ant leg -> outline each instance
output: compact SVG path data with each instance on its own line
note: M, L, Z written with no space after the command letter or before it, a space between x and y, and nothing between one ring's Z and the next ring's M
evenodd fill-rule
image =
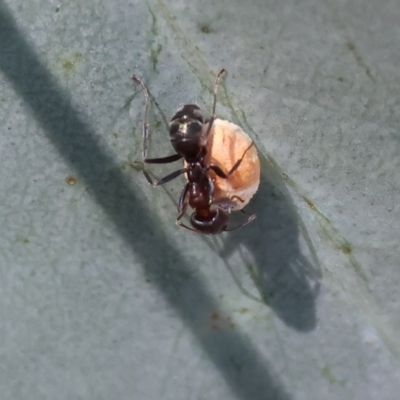
M198 234L199 234L201 233L197 230L193 228L188 226L185 224L177 220L176 222L178 226L185 228L188 230L189 230Z
M212 201L211 205L215 206L213 207L218 207L230 213L234 210L236 209L238 203L233 200L237 200L244 204L244 200L238 196L234 195L228 198L221 198L217 200ZM236 211L240 211L248 215L249 215L241 209Z
M188 226L180 221L186 212L189 200L188 192L189 188L189 183L187 183L184 188L180 196L178 209L180 212L176 220L176 224L181 227L186 228L186 229L199 234L200 232L193 228Z
M169 156L161 158L147 159L143 161L134 161L131 166L140 165L141 167L142 171L146 177L147 172L145 169L145 163L155 164L159 164L170 163L178 160L183 157L177 154L175 155Z
M178 208L178 212L180 213L177 219L178 220L180 220L186 211L188 203L188 193L190 184L187 182L184 187L182 191L179 199Z
M179 170L173 172L164 177L157 181L153 180L150 175L145 169L144 167L145 163L136 160L135 164L137 164L141 165L142 171L148 183L154 187L164 184L174 179L180 175L187 172L186 168Z
M143 162L134 162L137 164L141 164L142 170L145 177L148 182L153 186L157 186L165 183L175 178L187 170L183 170L177 171L168 175L157 182L152 180L149 174L145 168L145 163L161 164L166 163L170 163L178 160L183 157L178 154L161 158L147 159L147 151L149 135L148 126L149 95L148 90L146 86L143 81L138 78L134 75L131 79L141 86L145 100L145 107L143 123L143 145L142 156Z
M234 200L236 200L241 201L239 202L244 203L244 200L238 196L234 195L230 197L220 198L217 200L212 200L210 204L213 208L219 208L229 213L233 211L241 211L247 215L249 215L241 209L237 210L236 207L238 206L238 202Z
M211 130L214 121L216 116L215 115L216 110L217 94L218 89L219 81L222 75L226 72L225 68L222 68L217 75L215 80L214 85L213 102L212 115L208 123L208 128L206 133L206 137L207 137Z
M156 164L160 164L171 163L176 161L182 158L182 156L178 154L176 154L174 155L168 156L160 158L153 158L149 159L145 158L144 161L145 163Z
M157 186L156 182L154 182L146 170L144 162L145 162L147 155L147 150L149 134L148 129L148 117L149 101L149 97L148 90L143 81L138 78L133 74L132 80L141 86L145 100L145 107L142 132L143 140L142 156L143 162L135 162L141 164L143 173L147 181L153 186Z
M256 216L255 214L251 214L248 219L244 222L238 226L234 228L230 229L224 229L224 231L229 232L231 232L239 229L247 225L253 221L255 218L256 220Z
M191 227L190 227L182 222L181 221L182 218L186 211L188 203L188 200L186 200L181 213L179 215L176 220L176 224L179 226L191 231L199 234L200 232L197 230Z
M213 165L210 166L206 169L210 169L214 171L218 176L222 178L227 179L233 174L240 165L244 158L247 152L254 144L253 140L252 142L247 148L244 152L241 158L238 160L236 162L228 173L224 173L220 167Z
M143 124L143 145L142 156L143 160L146 159L147 155L147 150L149 134L148 129L148 117L149 101L149 97L148 90L143 81L138 78L134 75L133 74L132 79L134 81L141 86L145 100L145 108Z
M232 200L236 199L240 201L242 203L245 201L240 197L236 195L232 195L234 196L231 196L230 200ZM241 210L240 210L240 211L244 212Z

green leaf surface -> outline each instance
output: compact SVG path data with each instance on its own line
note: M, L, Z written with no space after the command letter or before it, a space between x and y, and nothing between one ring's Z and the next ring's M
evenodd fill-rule
M399 244L400 108L400 9L397 1L280 1L106 1L0 1L0 96L1 143L0 207L1 399L175 399L310 400L314 399L395 400L400 392ZM172 154L166 122L181 103L197 103L209 115L214 77L222 66L228 70L219 93L217 116L242 126L257 144L262 166L261 187L247 209L258 218L240 231L207 238L175 226L176 206L184 178L154 189L131 163L141 159L144 98L130 78L134 74L144 79L151 93L149 154L152 158ZM152 173L159 178L181 165L152 166Z

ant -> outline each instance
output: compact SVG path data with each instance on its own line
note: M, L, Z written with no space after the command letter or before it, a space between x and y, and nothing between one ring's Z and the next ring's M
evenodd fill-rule
M231 231L241 228L254 220L256 216L252 215L242 224L232 229L227 228L229 217L230 206L235 199L244 202L237 196L227 199L214 200L214 182L208 173L211 169L215 174L224 179L228 179L239 167L247 151L254 145L253 140L240 158L226 174L220 167L214 165L207 165L205 161L207 140L214 122L217 98L217 92L220 78L227 71L222 68L217 75L214 84L212 118L206 124L201 110L196 104L185 104L177 110L169 125L169 137L176 154L160 158L147 158L147 146L149 137L148 124L149 95L147 87L139 78L133 75L132 79L141 86L145 99L145 108L143 126L143 149L142 153L143 161L135 162L141 165L143 173L148 182L154 187L164 184L176 178L180 175L186 174L187 180L179 198L178 209L179 214L176 220L178 225L194 232L206 234L218 234L224 231ZM169 174L157 181L153 180L145 168L145 164L163 164L175 162L183 158L185 162L185 167ZM181 220L187 209L188 205L194 210L190 218L191 227L184 224Z

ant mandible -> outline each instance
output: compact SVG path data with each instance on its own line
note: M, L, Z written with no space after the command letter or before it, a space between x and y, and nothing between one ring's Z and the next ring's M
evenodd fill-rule
M213 170L222 179L228 179L239 167L248 150L254 145L253 140L241 157L226 174L219 166L206 164L205 159L207 152L207 142L215 117L218 85L221 77L227 70L221 69L216 77L214 85L212 116L207 125L204 120L203 114L200 108L194 104L187 104L178 109L172 118L169 127L169 137L176 154L160 158L147 158L147 148L149 136L148 125L149 94L146 85L134 75L131 79L141 86L145 99L145 108L143 126L143 162L138 162L142 167L143 174L149 183L154 187L164 184L176 178L180 175L186 174L187 181L181 193L178 205L179 214L176 220L178 225L195 232L206 234L218 234L224 231L231 231L241 228L254 220L256 216L252 215L242 224L232 229L227 228L229 217L228 213L230 204L235 200L243 201L237 196L233 199L224 199L214 200L214 183L207 171ZM155 182L146 170L145 164L164 164L174 162L183 158L185 162L185 167L169 174ZM184 224L181 220L187 209L188 205L194 210L190 218L191 227Z

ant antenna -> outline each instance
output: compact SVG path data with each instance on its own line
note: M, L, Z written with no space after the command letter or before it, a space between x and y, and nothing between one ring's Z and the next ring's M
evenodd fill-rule
M147 156L147 152L148 138L149 135L148 130L148 122L147 124L148 119L149 99L148 89L142 81L134 75L133 74L132 79L134 81L141 86L145 99L145 108L143 124L143 145L142 156L143 160L145 160Z
M239 225L233 228L229 229L225 229L226 232L232 232L237 230L247 225L253 221L255 218L256 220L256 214L251 214L246 221ZM248 214L241 210L239 210L246 214Z
M215 80L214 87L213 101L212 118L215 119L215 115L217 98L217 94L219 82L220 79L223 74L226 73L226 69L224 68L222 68L219 72Z
M214 85L213 102L212 115L209 122L207 131L206 135L207 137L210 131L211 131L212 125L215 119L216 115L215 116L216 109L217 97L217 93L220 79L223 74L226 73L226 69L222 68L217 75L215 80Z

